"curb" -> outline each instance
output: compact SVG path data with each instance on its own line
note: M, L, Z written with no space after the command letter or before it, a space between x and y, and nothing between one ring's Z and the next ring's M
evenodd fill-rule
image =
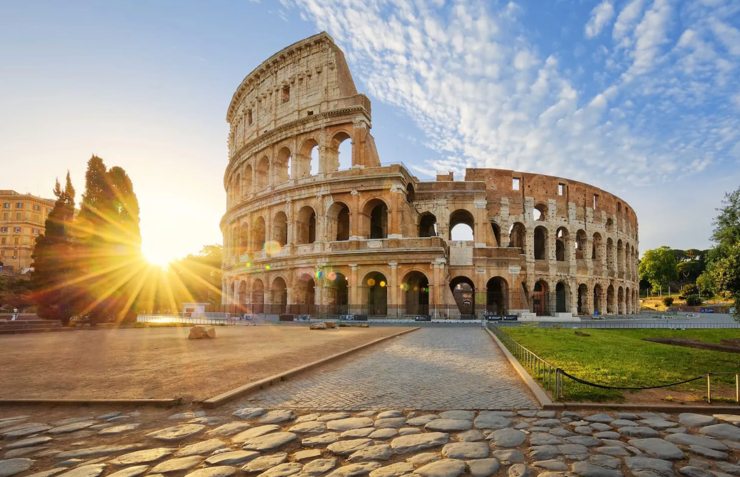
M161 407L171 407L183 404L183 400L179 397L174 399L0 399L0 406L11 405L151 405Z
M235 398L266 387L287 378L343 357L371 346L382 342L420 329L418 326L414 328L408 329L372 341L321 359L287 371L235 388L213 397L200 402L204 407L211 408L217 407Z
M658 412L673 413L690 412L708 414L725 413L738 413L740 410L740 406L718 406L696 405L647 404L596 403L564 402L566 403L552 403L543 407L547 410L594 410L598 409L613 410L652 411Z
M515 370L523 382L528 388L543 409L549 409L549 406L556 406L545 392L521 365L519 362L500 341L487 327L483 327L484 331L491 337L494 342L505 356L511 365Z

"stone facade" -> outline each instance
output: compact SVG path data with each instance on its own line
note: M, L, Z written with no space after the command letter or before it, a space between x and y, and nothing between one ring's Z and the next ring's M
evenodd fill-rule
M12 190L0 190L0 265L4 271L19 272L29 269L32 265L32 254L35 244L36 236L44 233L46 219L54 205L54 200L41 198L28 194L21 194Z
M224 179L228 208L221 222L225 245L223 295L225 305L250 313L366 314L376 316L403 316L428 314L438 318L479 317L484 314L627 314L639 311L637 262L638 254L638 226L636 214L624 200L591 185L563 178L499 169L467 169L463 181L455 181L452 173L437 176L437 181L419 181L402 164L381 165L371 133L371 114L369 98L357 92L343 54L327 34L321 33L298 42L273 55L245 78L234 95L226 117L230 125L229 160ZM452 240L453 228L468 228L473 240ZM339 154L343 141L351 141L351 153Z

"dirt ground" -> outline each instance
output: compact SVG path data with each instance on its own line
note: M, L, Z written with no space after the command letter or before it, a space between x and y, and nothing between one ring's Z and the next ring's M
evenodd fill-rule
M188 328L107 329L0 336L0 398L93 399L179 398L203 400L234 388L305 364L376 339L402 331L400 327L352 328L312 331L306 326L268 326L246 327L216 327L216 340L187 340Z

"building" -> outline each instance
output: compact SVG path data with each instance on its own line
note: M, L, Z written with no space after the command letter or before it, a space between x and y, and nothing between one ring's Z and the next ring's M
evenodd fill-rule
M46 218L53 208L55 201L28 194L21 194L12 190L0 190L0 264L5 272L23 273L29 270L32 265L32 255L37 235L44 233Z
M435 181L421 181L400 164L381 165L371 133L371 101L357 91L343 54L328 35L323 32L286 47L262 63L244 79L235 92L227 111L229 159L224 178L228 207L220 223L225 243L223 301L235 310L256 313L366 314L373 316L406 316L426 314L442 318L478 318L484 313L530 315L626 314L638 312L638 224L636 214L624 200L594 186L565 178L502 169L467 169L463 180L456 180L452 173L438 175ZM466 228L472 240L452 240L453 229ZM350 157L340 157L340 144L351 141Z

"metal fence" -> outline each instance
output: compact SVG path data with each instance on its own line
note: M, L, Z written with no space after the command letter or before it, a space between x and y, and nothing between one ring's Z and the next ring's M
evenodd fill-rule
M137 315L137 323L163 324L170 323L198 325L235 325L240 324L241 320L237 316L233 316L223 313L211 313L196 317L173 314Z
M735 329L740 328L740 323L733 321L690 321L687 319L680 320L675 318L669 318L664 321L656 320L615 320L593 321L569 322L540 322L538 326L548 328L569 328L576 329L580 328L603 329L726 329Z
M735 372L709 372L703 375L691 377L677 382L656 384L651 386L614 386L590 382L573 375L547 361L532 351L520 344L500 329L500 323L488 327L499 339L536 381L540 383L554 401L581 400L586 396L596 399L614 397L617 392L626 390L631 391L670 388L677 390L690 383L704 380L706 390L704 398L708 404L714 399L732 400L740 404L740 367ZM717 396L717 383L728 385L734 384L733 396Z

